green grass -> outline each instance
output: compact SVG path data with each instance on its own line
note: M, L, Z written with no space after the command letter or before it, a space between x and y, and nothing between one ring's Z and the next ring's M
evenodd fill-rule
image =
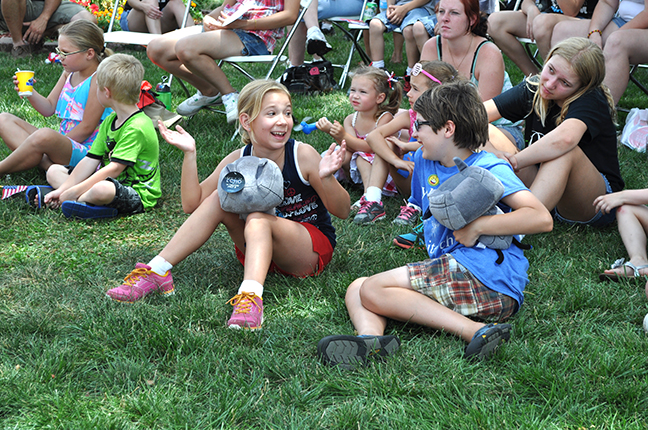
M179 185L182 154L176 149L162 142L163 196L158 208L144 214L112 221L85 222L67 221L59 211L34 212L20 196L0 202L0 395L0 427L10 429L262 428L401 429L411 428L512 429L648 429L648 339L640 325L648 309L642 283L601 284L595 275L625 253L615 227L597 230L556 225L554 232L524 239L535 248L527 253L531 269L524 305L512 321L515 337L490 363L472 364L462 360L464 342L452 336L407 323L389 323L388 332L400 336L403 348L388 362L349 372L320 365L314 347L323 335L353 332L343 301L346 286L355 279L426 257L422 250L402 251L391 245L391 238L402 231L387 222L363 229L346 220L334 219L339 241L333 261L320 277L301 280L270 275L266 284L264 329L255 333L228 330L225 325L232 308L226 303L241 282L242 271L225 230L221 227L201 249L173 269L178 294L169 298L153 297L130 307L106 299L105 291L118 285L138 261L146 262L164 246L187 217L181 210ZM43 58L19 61L0 53L0 110L18 115L39 126L56 126L56 119L43 119L15 95L10 77L16 67L35 69L40 91L47 93L58 77L61 68L41 63ZM234 131L221 116L203 110L185 125L198 141L200 177L208 175L224 156L240 144L228 141ZM342 119L351 111L343 91L320 96L295 96L295 115ZM629 188L644 188L648 182L645 155L619 148L623 174ZM44 174L33 170L0 179L0 184L43 184ZM648 108L647 98L631 86L622 106ZM331 139L317 132L307 136L297 132L293 136L323 150ZM155 85L163 73L147 61L142 51L133 52L146 65L146 78ZM389 220L397 214L399 199L386 199ZM246 83L229 69L237 89ZM353 201L361 196L359 188L349 188ZM183 99L174 83L174 105ZM333 40L338 48L347 43L337 35ZM508 64L515 83L522 77ZM330 58L340 62L342 53ZM9 152L0 148L0 158Z

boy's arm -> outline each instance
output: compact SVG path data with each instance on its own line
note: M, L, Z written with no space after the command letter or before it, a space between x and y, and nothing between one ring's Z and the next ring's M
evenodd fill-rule
M332 143L323 157L310 145L303 144L298 146L298 156L299 162L306 179L317 193L325 206L329 212L339 218L344 219L348 217L350 210L350 197L348 193L339 183L333 175L342 165L346 148L345 142L342 142L340 148L336 150L336 145Z
M466 247L473 247L481 235L491 235L496 236L503 235L532 234L551 231L553 227L553 220L551 215L542 203L529 190L521 190L503 198L502 202L513 209L510 213L481 217L459 230L454 231L454 238Z
M63 200L60 197L64 192L92 175L95 171L100 161L96 159L86 156L77 164L70 175L59 188L49 193L45 196L44 201L48 206L55 208L59 207Z

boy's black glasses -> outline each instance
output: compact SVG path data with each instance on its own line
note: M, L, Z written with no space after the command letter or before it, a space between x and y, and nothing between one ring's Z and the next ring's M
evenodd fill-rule
M417 131L419 131L421 127L426 125L429 126L430 126L430 122L428 121L423 121L415 120L414 125L414 129Z
M89 49L84 49L72 52L67 52L61 51L57 46L55 49L56 54L64 58L71 55L78 53L84 52L88 50Z

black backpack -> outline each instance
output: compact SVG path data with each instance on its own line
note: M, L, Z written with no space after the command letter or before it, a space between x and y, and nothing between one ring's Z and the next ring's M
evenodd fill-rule
M336 87L336 83L334 79L332 62L324 60L322 61L315 61L311 63L289 68L285 70L280 79L280 83L287 87L290 93L300 93L300 94L331 91Z

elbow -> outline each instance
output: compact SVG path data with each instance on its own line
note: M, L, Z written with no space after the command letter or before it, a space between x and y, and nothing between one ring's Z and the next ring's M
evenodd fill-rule
M183 200L182 204L182 208L184 213L190 215L196 210L199 205L194 204L189 202L184 202Z
M552 231L553 229L554 223L553 218L549 212L549 211L545 210L541 219L540 226L540 232L543 233L547 233Z

